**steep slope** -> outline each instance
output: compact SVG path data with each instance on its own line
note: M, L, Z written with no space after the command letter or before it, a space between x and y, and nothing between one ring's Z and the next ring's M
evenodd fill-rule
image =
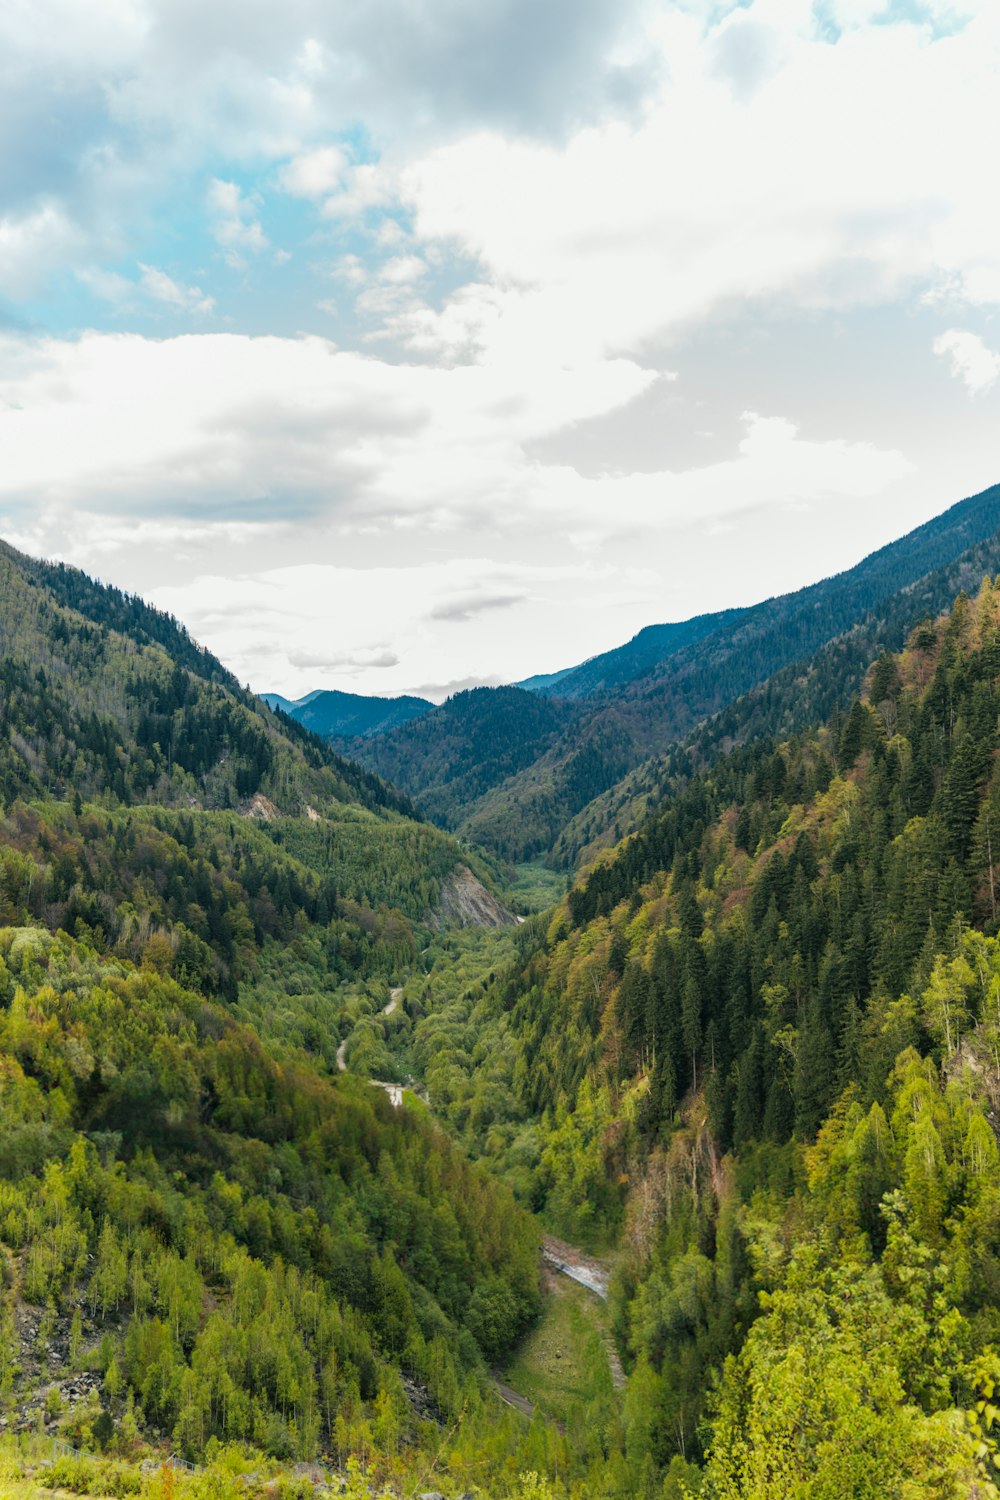
M373 930L381 927L383 910L404 923L425 923L438 908L445 881L473 861L477 875L491 882L485 867L438 829L405 816L410 804L371 773L342 759L308 729L272 712L246 691L173 620L68 568L43 566L4 547L0 552L0 789L12 816L21 798L68 803L42 821L76 819L65 870L56 882L42 871L40 882L61 893L49 907L76 891L83 905L67 919L71 931L77 917L116 941L121 934L112 909L126 898L128 861L95 871L78 849L86 825L101 849L121 832L108 821L114 808L158 807L159 826L183 846L207 852L232 845L233 819L198 820L197 811L220 814L230 809L261 825L273 865L289 853L325 884L324 921L351 902L366 906ZM186 923L199 939L212 935L216 975L211 987L234 986L246 966L233 958L233 942L219 943L224 917L199 895L200 920ZM127 895L136 922L163 924L157 890L140 884ZM181 921L192 871L156 872L176 897L174 917ZM83 823L83 808L100 802L101 823ZM108 893L112 908L99 913L93 892ZM45 849L27 849L44 868ZM35 905L31 915L45 918L46 908ZM85 616L60 597L85 606ZM297 888L302 871L286 876ZM208 984L209 964L199 974Z
M34 1391L36 1351L16 1330L41 1320L48 1330L40 1353L69 1349L58 1376L96 1366L101 1400L64 1413L62 1387L46 1403L72 1441L110 1443L126 1454L140 1436L165 1434L181 1456L198 1462L213 1439L250 1444L271 1458L308 1459L320 1451L373 1452L372 1424L386 1456L402 1443L419 1455L441 1439L410 1405L400 1366L441 1420L480 1416L485 1358L494 1359L535 1304L537 1241L527 1220L417 1112L393 1109L380 1093L350 1080L326 1081L301 1060L277 1062L250 1027L177 982L35 928L0 930L0 1053L4 1082L0 1103L4 1285L0 1308L4 1392L18 1412ZM482 1287L496 1289L497 1305L490 1308ZM505 1298L507 1330L496 1321Z
M893 622L886 643L894 650L923 610L945 608L954 580L945 570L964 554L982 571L995 571L1000 562L1000 485L961 503L838 577L754 607L703 640L683 647L648 673L593 703L585 699L571 729L504 785L494 785L476 803L450 809L451 824L472 839L516 859L551 850L567 822L647 757L660 753L755 686L795 663L806 664L819 648L859 624L877 629L880 618ZM918 599L913 586L933 572L937 582ZM839 689L849 693L858 682L847 667ZM414 777L407 786L418 799L422 790Z
M892 597L807 659L782 669L703 723L691 735L665 753L647 760L566 824L553 847L553 863L571 868L590 859L638 825L651 805L719 750L763 736L786 736L801 727L830 717L859 691L870 662L883 652L896 652L915 623L939 613L961 590L975 592L983 578L998 566L997 540L991 537Z
M86 797L102 794L119 800L225 807L244 804L258 794L287 811L346 803L406 810L408 805L373 775L343 760L302 727L270 713L174 621L114 589L106 589L72 569L41 564L5 546L0 549L0 786L4 799L47 792L61 797L70 788Z
M496 1423L487 1376L538 1307L538 1235L527 1214L448 1142L419 1105L400 1105L336 1068L337 1045L411 967L455 880L474 885L468 855L438 830L400 815L390 789L248 695L170 619L67 570L47 570L5 549L0 557L0 758L6 806L0 818L0 1397L4 1427L44 1424L71 1444L132 1456L144 1441L198 1463L224 1443L252 1445L256 1462L350 1456L387 1475L406 1452L416 1474L432 1468L446 1423L457 1452L492 1441L499 1461L514 1461L521 1435Z
M318 690L293 704L273 694L262 695L266 702L283 711L322 738L368 738L391 730L431 711L434 706L430 701L415 697L386 698L358 695L332 690Z
M745 614L745 610L739 609L696 617L684 622L647 626L622 646L596 656L582 664L556 673L530 679L517 685L567 700L576 700L609 692L647 673L686 646L696 643L733 624Z
M207 681L222 684L238 695L241 689L236 679L211 653L194 641L184 627L173 617L150 606L137 595L130 595L112 586L100 583L79 570L63 563L52 563L22 554L0 540L0 557L23 576L47 592L60 604L96 624L125 636L140 645L162 647L175 663Z

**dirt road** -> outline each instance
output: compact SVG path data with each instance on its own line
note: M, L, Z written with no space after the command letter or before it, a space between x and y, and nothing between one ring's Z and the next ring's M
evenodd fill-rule
M397 986L390 991L390 999L387 1005L383 1007L380 1013L387 1017L392 1015L398 1007L403 991L403 986ZM339 1071L346 1072L347 1068L346 1059L346 1049L350 1038L346 1037L340 1042L336 1055L336 1062ZM400 1087L396 1085L372 1080L373 1084L390 1092L394 1105L399 1103L392 1093Z

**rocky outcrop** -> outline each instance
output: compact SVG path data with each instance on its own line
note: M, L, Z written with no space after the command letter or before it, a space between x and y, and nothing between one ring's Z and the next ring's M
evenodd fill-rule
M268 797L257 791L240 810L242 815L248 818L263 822L271 822L280 817L279 809Z
M446 926L499 928L517 925L518 919L500 903L467 866L459 865L442 883L439 908L435 916L435 926Z

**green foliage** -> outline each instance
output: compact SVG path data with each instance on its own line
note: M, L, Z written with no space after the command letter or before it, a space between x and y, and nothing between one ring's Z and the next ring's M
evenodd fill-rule
M1000 712L1000 604L991 584L874 665L867 695L816 729L711 755L711 736L672 760L669 798L549 913L498 933L438 933L423 925L459 855L451 840L353 792L350 807L332 790L338 771L307 739L287 738L166 620L74 578L34 579L10 556L8 769L16 789L0 828L0 1395L14 1410L55 1343L100 1380L88 1406L67 1414L59 1386L44 1397L48 1416L79 1440L134 1459L151 1436L207 1466L173 1484L193 1498L302 1491L287 1466L322 1452L344 1475L345 1494L478 1491L496 1500L651 1500L655 1497L995 1496L1000 1280L1000 1149L991 1123L1000 1104L1000 963L993 830L1000 813L995 734ZM496 1408L486 1368L501 1360L529 1372L546 1324L514 1355L538 1310L538 1231L516 1198L583 1245L619 1241L606 1317L630 1377L619 1403L595 1325L573 1324L579 1382L536 1392L567 1425ZM134 1463L69 1459L55 1473L64 1488L163 1495ZM286 814L310 797L314 815L250 820L223 804L263 787ZM416 1082L431 1102L396 1109L352 1072ZM102 711L82 718L98 677L107 675Z
M740 748L691 773L641 830L581 881L547 923L521 929L518 956L464 1002L434 1004L413 1024L424 1048L409 1050L437 1108L537 1208L577 1243L595 1243L621 1226L625 1247L612 1293L613 1326L632 1367L621 1459L638 1494L674 1456L687 1465L716 1432L706 1483L727 1494L895 1493L911 1465L930 1494L962 1493L970 1475L993 1482L962 1415L974 1362L998 1340L1000 1204L990 1178L998 1149L986 1115L1000 1100L1000 971L990 830L998 809L994 763L1000 670L997 595L988 584L976 603L918 631L898 661L881 662L873 681L883 695L794 740ZM857 1326L836 1316L843 1273L865 1289ZM753 1344L763 1294L778 1297L773 1348ZM725 1367L733 1384L713 1420L704 1400ZM861 1337L867 1317L882 1318L881 1343L869 1347ZM806 1419L816 1428L801 1452L785 1453ZM760 1403L760 1436L747 1443L754 1401ZM823 1397L825 1343L831 1348L829 1401ZM466 1017L476 1019L474 1067Z
M393 1111L376 1091L325 1083L313 1072L272 1061L253 1032L171 979L30 929L0 931L0 986L9 1000L0 1017L0 1053L5 1067L0 1124L7 1148L0 1191L0 1235L17 1259L18 1292L28 1301L66 1308L81 1294L98 1323L128 1328L105 1372L104 1391L117 1408L130 1393L146 1417L172 1433L182 1452L197 1457L211 1437L248 1440L277 1457L308 1456L331 1437L338 1415L353 1423L391 1387L390 1362L402 1360L448 1410L477 1364L475 1337L492 1358L514 1338L536 1307L536 1244L527 1221L421 1117ZM13 1144L25 1129L36 1132L28 1171ZM492 1317L483 1317L483 1288L492 1288ZM116 1142L103 1161L91 1142Z
M722 1500L767 1500L776 1494L819 1500L843 1496L916 1500L973 1494L984 1477L976 1460L974 1439L957 1410L921 1410L899 1376L914 1330L906 1310L888 1296L878 1269L845 1262L825 1271L811 1247L794 1258L782 1289L770 1295L739 1356L728 1360L717 1409L707 1470L708 1492Z

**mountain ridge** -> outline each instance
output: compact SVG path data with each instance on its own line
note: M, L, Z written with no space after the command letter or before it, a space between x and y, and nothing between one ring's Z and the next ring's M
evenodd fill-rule
M746 613L743 607L692 617L685 621L645 626L622 645L591 657L579 665L554 673L528 679L516 685L568 700L578 700L609 693L652 670L661 662L684 647L713 634Z
M293 702L273 693L260 694L263 700L321 737L329 740L366 739L387 732L431 711L435 706L428 700L410 695L387 697L354 694L338 690L318 689Z
M796 662L803 661L868 615L973 548L984 546L986 572L1000 560L1000 485L964 500L836 576L734 614L726 623L696 640L681 644L671 657L604 696L567 703L568 720L561 736L550 722L537 734L516 715L509 726L517 739L520 767L506 773L501 745L495 747L492 772L479 778L480 786L441 769L442 748L432 715L351 750L365 763L400 785L437 820L512 860L549 853L569 821L651 755L658 754L751 689ZM505 733L499 706L483 699L482 708L496 719L496 734ZM950 596L942 593L932 607L942 608Z

